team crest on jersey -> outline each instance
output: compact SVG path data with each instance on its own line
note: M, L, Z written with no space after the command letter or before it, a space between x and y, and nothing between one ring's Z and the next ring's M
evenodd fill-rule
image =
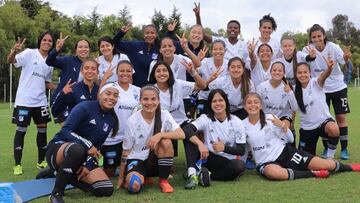
M139 100L137 99L139 99L137 94L133 94L134 99L137 101Z
M153 53L152 55L152 59L155 59L153 60L157 59L158 55L159 54Z
M282 98L283 100L286 96L285 92L283 95L282 93Z
M104 133L105 132L108 131L109 125L110 124L104 123L103 128Z

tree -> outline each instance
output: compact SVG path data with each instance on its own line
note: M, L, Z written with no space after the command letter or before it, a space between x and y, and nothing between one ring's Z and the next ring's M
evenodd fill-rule
M120 8L118 15L118 19L122 25L126 25L132 22L132 17L130 11L130 10L126 4L121 10Z
M160 38L164 37L166 32L167 32L167 22L168 22L166 18L161 12L161 10L157 11L158 10L154 9L154 14L151 18L151 19L152 24L154 24L158 32L158 34Z
M99 26L101 22L101 16L98 12L97 14L97 7L94 7L94 8L90 15L88 15L89 23L90 21L89 29L89 33L88 34L92 35L90 36L94 36L98 35L99 30Z
M39 12L42 7L42 1L38 0L20 0L20 3L21 7L25 9L27 13L27 15L31 18L35 17Z

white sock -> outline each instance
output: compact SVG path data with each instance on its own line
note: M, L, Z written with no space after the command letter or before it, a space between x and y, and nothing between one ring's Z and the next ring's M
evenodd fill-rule
M193 167L189 167L188 170L188 176L195 175L196 175L196 169Z
M328 148L327 151L327 158L329 158L333 159L336 152L336 149L332 149Z

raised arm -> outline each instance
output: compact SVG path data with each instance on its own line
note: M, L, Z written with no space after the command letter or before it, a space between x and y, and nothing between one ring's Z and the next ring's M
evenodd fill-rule
M21 42L20 36L19 38L18 36L18 40L13 47L7 57L7 62L10 63L16 63L16 59L15 58L16 54L20 53L22 51L24 43L25 43L26 39L25 37Z
M250 65L251 69L255 69L253 68L255 67L257 62L257 58L255 52L256 45L254 37L251 43L249 40L248 45L248 51L249 55L251 62L250 60Z
M320 87L322 88L325 82L325 81L330 75L333 69L334 65L335 62L331 59L326 59L324 56L323 58L325 61L327 65L327 69L321 73L318 77L317 81Z
M195 7L193 9L196 19L196 24L203 26L202 25L200 14L200 1L197 5L194 1ZM203 33L203 37L206 42L211 43L212 43L212 36L204 32Z
M192 61L195 67L196 68L201 66L201 62L199 58L190 50L188 46L188 42L186 38L185 37L185 32L184 32L181 38L177 35L176 35L180 42L180 44L182 48Z

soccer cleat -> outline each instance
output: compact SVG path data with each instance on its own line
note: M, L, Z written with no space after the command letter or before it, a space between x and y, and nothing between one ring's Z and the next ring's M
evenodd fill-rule
M64 203L63 197L64 196L59 193L55 193L57 194L51 194L49 197L49 203Z
M14 175L22 175L23 174L22 167L21 165L17 165L13 167L13 171Z
M342 150L340 155L340 159L344 160L348 160L349 158L349 154L347 150L348 149L343 149L345 150Z
M321 178L325 178L329 177L330 174L328 170L321 169L321 170L314 171L313 169L312 173L316 176L314 177Z
M159 178L159 184L158 182L159 190L160 188L161 192L166 193L172 193L174 190L172 186L170 184L167 179L165 179Z
M43 179L55 177L55 171L54 171L48 166L44 168L39 170L38 175L37 173L36 179Z
M37 166L35 166L39 169L42 169L46 167L48 166L46 165L48 165L46 161L42 161L41 163L37 163Z
M184 189L195 189L195 188L198 184L198 178L195 174L193 175L188 176L184 187L186 188Z
M203 187L207 187L211 185L211 179L210 177L211 173L209 171L206 167L201 167L199 174L198 180L199 178L199 182Z
M324 149L323 153L319 156L321 156L321 158L325 159L329 158L327 156L327 149Z
M360 172L360 164L350 164L350 166L352 169L352 171L359 172Z
M246 162L246 169L250 170L255 169L256 165L252 159L247 159Z

